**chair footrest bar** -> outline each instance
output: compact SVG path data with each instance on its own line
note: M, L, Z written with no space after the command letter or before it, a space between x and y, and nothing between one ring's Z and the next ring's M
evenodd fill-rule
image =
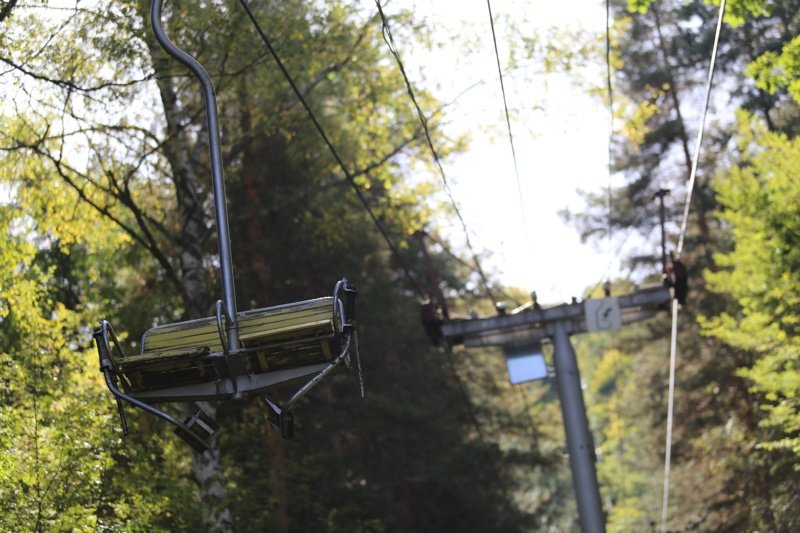
M294 419L293 415L290 411L283 409L268 398L264 397L268 410L268 420L281 434L282 438L287 439L293 438L294 434Z
M175 433L191 446L199 453L202 453L209 448L210 444L219 432L220 428L219 424L212 418L199 408L194 414L186 419L183 425L175 427Z

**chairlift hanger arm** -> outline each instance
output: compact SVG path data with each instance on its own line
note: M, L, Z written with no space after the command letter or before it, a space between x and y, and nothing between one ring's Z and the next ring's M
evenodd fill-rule
M238 331L236 325L237 310L226 200L222 163L220 133L215 92L211 77L203 66L193 57L176 46L165 33L161 22L162 14L163 0L152 0L150 15L155 37L164 50L192 71L201 83L207 118L213 190L221 268L223 300L230 326L228 333L228 346L231 351L236 351L239 347Z
M177 433L199 452L206 450L219 430L219 425L200 409L183 423L153 405L158 402L181 402L189 400L222 400L263 394L276 385L301 380L305 381L283 407L268 401L277 417L283 436L291 436L292 428L290 407L342 363L349 367L351 353L354 348L360 387L363 398L363 386L356 334L355 309L356 288L345 278L336 284L333 296L242 312L237 312L215 92L209 74L197 60L180 49L166 36L161 23L163 0L152 0L150 13L152 26L157 40L166 51L194 73L201 83L206 108L214 199L224 299L217 302L215 316L153 327L142 336L140 355L127 356L108 322L102 319L94 335L106 384L115 397L124 434L128 432L123 403L128 403L175 426Z

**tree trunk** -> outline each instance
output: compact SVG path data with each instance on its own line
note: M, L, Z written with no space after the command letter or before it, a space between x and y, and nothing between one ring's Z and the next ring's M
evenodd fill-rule
M203 521L207 532L222 533L233 531L233 524L232 515L226 501L225 476L221 459L221 450L218 439L214 439L206 452L202 454L193 451L193 459L192 472L202 494ZM196 405L213 418L216 414L216 406L208 402L197 402Z
M18 0L10 0L5 2L0 11L0 23L2 23L6 18L10 16L11 12L16 6Z
M206 214L203 209L204 190L208 190L198 179L198 175L206 175L197 158L191 157L200 142L193 144L184 126L188 119L183 109L187 108L186 104L179 106L174 81L169 75L178 65L161 49L149 29L145 35L163 108L167 129L167 140L162 147L163 154L169 164L175 189L178 233L174 236L175 249L180 259L180 275L183 287L184 318L196 318L206 315L210 307L211 299L203 263L208 235ZM225 477L222 465L219 441L214 439L209 450L202 454L193 452L193 474L201 494L205 530L211 532L233 532L232 516L226 502ZM199 407L213 417L216 413L216 407L207 402L189 403L190 412ZM149 15L148 2L141 2L139 6L145 29L151 27Z
M269 175L267 170L277 167L269 161L272 151L266 149L267 142L261 132L254 132L247 88L244 81L240 80L238 90L240 132L248 141L242 146L242 176L239 194L240 212L245 215L244 223L237 228L240 235L247 238L239 250L246 264L242 267L247 271L248 287L247 293L252 300L263 303L268 301L270 271L268 254L262 229L263 219L258 215L263 207L261 189L269 190ZM270 506L273 521L271 529L279 533L289 532L288 493L286 481L286 453L280 433L267 423L265 434L265 445L269 462L266 473L269 494L265 495L265 500Z
M692 160L690 152L688 136L681 110L677 86L672 72L672 68L666 44L661 27L659 12L656 6L652 5L652 10L654 17L658 41L658 46L661 54L668 80L668 93L675 111L679 129L679 135L684 156L686 168L686 180L690 178L692 164Z
M693 162L689 146L689 140L686 125L681 112L679 93L673 74L666 43L663 34L658 9L654 4L652 7L658 39L658 43L665 69L667 73L669 82L668 92L672 102L679 128L679 135L686 165L686 181L690 180ZM710 233L707 218L707 214L702 202L694 202L699 205L696 211L698 228L702 237L704 257L709 258L711 253L709 246L710 240Z
M254 144L261 135L253 135L250 106L245 79L240 79L238 83L238 94L240 114L240 130L242 135L249 139L242 149L241 212L246 216L242 230L247 239L248 246L243 246L242 251L249 269L249 293L263 302L267 296L269 272L267 257L263 250L263 242L262 221L258 215L263 207L260 190L264 183L259 181L260 171L259 162Z

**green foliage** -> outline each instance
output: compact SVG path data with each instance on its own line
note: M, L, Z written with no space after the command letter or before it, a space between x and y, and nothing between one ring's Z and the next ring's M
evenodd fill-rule
M768 0L731 0L726 3L726 8L724 20L727 24L734 28L740 26L746 22L748 18L763 16L769 16L773 3ZM656 3L652 0L628 0L627 8L631 13L645 14ZM720 0L706 0L707 3L717 6L720 4Z
M627 8L629 12L641 14L645 14L652 4L654 0L628 0L627 4Z
M369 401L357 400L352 375L324 383L297 407L298 439L286 444L271 433L257 401L216 405L223 428L219 459L207 468L157 420L129 408L130 436L120 438L112 397L103 389L89 334L101 313L111 319L129 351L151 324L207 313L218 284L202 106L197 85L153 44L146 19L146 1L66 10L66 16L16 16L1 29L0 56L15 64L1 81L11 98L3 103L2 182L14 199L3 205L2 235L10 244L0 250L1 382L0 528L13 530L196 531L206 527L209 508L230 510L233 526L242 531L473 531L526 529L536 513L537 524L573 524L574 508L560 504L569 492L563 467L552 475L561 451L546 438L532 439L517 417L526 406L495 380L503 365L494 353L475 355L488 367L485 372L429 346L418 323L418 299L404 269L416 280L425 279L423 260L406 238L442 214L438 180L406 177L428 169L417 121L396 67L389 61L377 21L347 3L312 4L296 2L252 6L371 205L399 246L398 257L391 256L324 146L236 3L167 3L164 20L170 37L197 56L213 74L219 100L239 300L243 309L329 294L334 280L347 273L360 287L360 334ZM431 253L451 296L474 300L479 292L468 270L439 246ZM445 117L433 95L418 91L443 158L463 148L463 138L448 142L435 127ZM411 15L402 13L398 31L422 32ZM215 481L225 488L221 501L209 492ZM551 402L547 408L549 422L559 423Z
M131 241L95 210L79 208L78 194L65 186L61 178L37 158L25 157L22 152L10 152L0 163L0 188L14 194L0 205L0 233L4 244L0 249L0 373L0 528L10 530L43 531L87 530L171 530L181 521L168 518L182 492L148 498L154 491L145 481L166 480L160 471L154 475L148 453L126 450L120 437L115 413L109 407L109 397L97 369L97 356L90 342L90 325L97 322L99 309L105 310L120 296L113 286L118 266L114 263ZM6 135L17 135L27 127L18 117L2 120ZM145 485L134 492L128 489L141 480ZM122 483L126 470L131 475ZM175 483L167 476L167 486Z
M747 22L747 20L759 17L767 17L771 15L775 2L768 0L733 0L726 3L726 7L724 17L724 22L734 28L739 27ZM721 1L715 0L711 3L718 6Z
M780 52L772 51L765 52L749 65L746 73L755 80L758 87L770 94L774 94L781 89L785 89L800 104L800 37L797 37L784 45Z
M794 261L797 192L796 168L797 102L792 97L798 7L795 2L729 2L721 39L714 87L731 89L727 106L714 110L704 138L683 258L690 270L690 298L679 319L678 357L669 518L669 530L796 530L797 518L786 510L797 505L796 455L792 452L797 434L797 367L795 342L797 265ZM652 199L657 188L670 188L673 201L667 203L667 236L679 221L697 122L689 117L699 112L702 93L719 2L612 2L616 23L615 116L622 125L615 136L614 170L625 177L625 185L612 192L614 232L640 231L648 239L630 260L637 278L655 271L658 259L657 210ZM598 470L611 531L643 531L655 526L660 517L667 379L667 316L633 332L629 329L612 341L590 340L596 357L582 364L600 458ZM605 192L589 196L589 208L572 216L586 239L604 238L608 223ZM733 122L729 108L740 107L761 118ZM753 80L741 76L748 64Z
M0 472L1 527L11 530L90 529L97 523L92 506L101 498L103 473L112 466L108 441L101 436L109 429L109 416L102 407L104 400L96 375L88 373L83 361L86 338L82 323L90 315L69 296L91 284L91 279L83 279L74 286L58 286L69 278L53 279L59 268L72 268L71 257L82 256L82 248L102 254L103 243L78 237L79 229L93 220L65 208L71 199L56 187L27 195L50 178L34 161L18 158L5 158L0 169L0 187L21 192L16 202L0 204L0 231L4 244L0 251L0 376L3 385L0 404ZM23 180L32 183L32 187L22 187Z
M754 392L763 395L766 416L761 425L774 431L771 439L761 444L770 449L789 449L800 459L800 373L800 345L797 340L800 309L800 257L798 253L800 182L796 171L800 162L800 139L768 132L762 123L742 113L739 130L741 161L719 180L717 191L723 210L720 215L731 226L735 245L732 251L717 255L717 262L725 270L706 274L711 289L731 296L737 303L737 312L727 312L705 321L706 332L756 356L753 364L741 369L741 375L752 382Z

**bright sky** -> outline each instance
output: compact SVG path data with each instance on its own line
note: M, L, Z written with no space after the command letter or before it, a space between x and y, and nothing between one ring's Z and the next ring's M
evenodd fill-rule
M453 39L431 54L414 54L413 44L395 40L414 84L427 87L446 103L478 80L487 82L463 95L449 111L450 122L444 131L453 136L469 132L471 136L469 151L447 160L444 168L477 250L491 253L482 263L506 284L537 291L542 303L565 301L602 279L610 265L606 242L600 251L590 244L581 244L576 230L562 221L557 212L563 209L581 210L583 202L576 190L603 191L607 185L608 118L606 106L571 85L567 77L542 74L540 65L529 65L529 69L508 70L507 18L534 21L528 30L544 30L552 26L601 32L605 30L605 7L595 0L564 0L556 3L543 0L493 0L492 6L511 119L527 222L526 234L507 132L486 0L454 1L418 2L416 14L443 26L443 31L455 30L462 37L479 39L477 46L465 49L460 39ZM465 243L461 228L457 221L445 231L455 243ZM385 11L390 18L394 9L407 6L405 2L389 3ZM597 76L605 76L605 65L598 65Z

